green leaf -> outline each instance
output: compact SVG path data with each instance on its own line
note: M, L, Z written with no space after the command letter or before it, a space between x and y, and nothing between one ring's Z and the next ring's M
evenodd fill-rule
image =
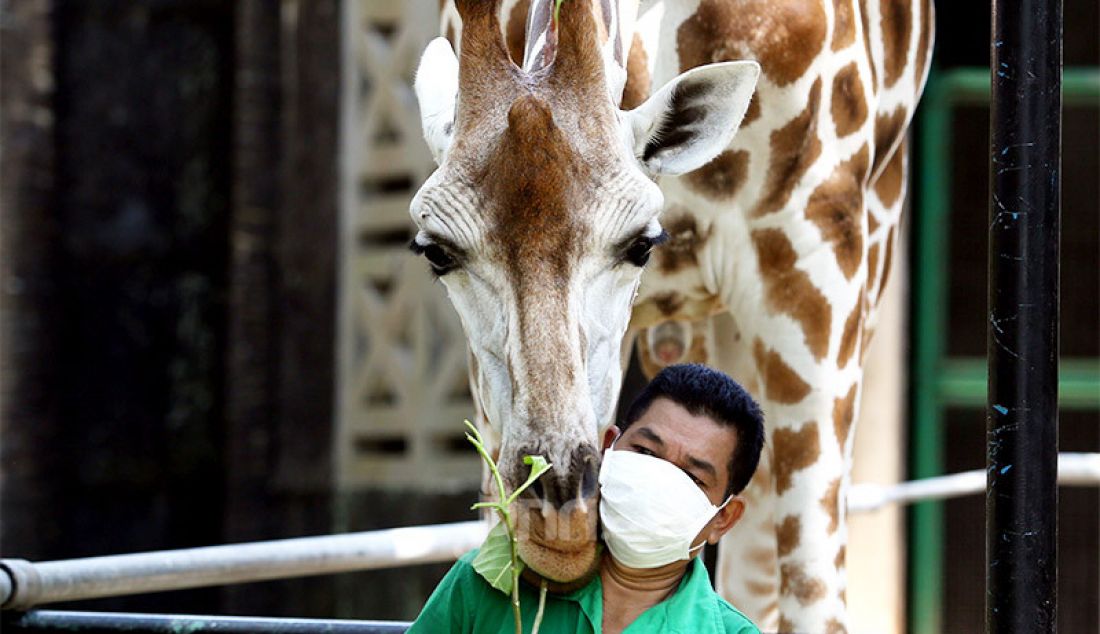
M524 464L531 466L531 470L526 481L514 491L508 499L506 503L510 505L518 496L539 478L542 474L551 469L553 465L547 462L542 456L538 455L533 456L529 455L523 458Z
M506 595L511 595L513 581L512 568L512 543L504 522L499 522L488 534L472 564L475 571L483 577L492 586ZM517 559L517 567L522 571L523 563Z

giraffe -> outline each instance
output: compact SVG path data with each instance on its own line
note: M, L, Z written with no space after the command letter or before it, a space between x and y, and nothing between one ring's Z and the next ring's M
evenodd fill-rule
M571 0L541 49L553 55L533 54L523 70L511 61L502 36L498 2L463 0L455 3L461 22L459 58L445 38L437 39L426 48L415 83L426 138L439 165L413 198L409 209L418 230L411 247L427 259L458 312L469 344L471 385L506 485L513 489L528 477L522 456L540 454L557 467L529 489L521 519L520 555L530 568L553 581L570 582L594 571L598 563L595 531L600 432L610 426L621 383L620 350L643 267L664 234L657 219L664 205L654 175L683 173L704 165L728 145L748 107L760 67L753 61L712 64L681 75L629 113L618 110L610 77L621 89L626 72L609 73L624 56L616 43L617 23L596 17L602 6Z
M482 425L497 435L497 450L514 466L516 448L562 432L535 423L518 395L541 391L572 402L568 415L585 417L582 447L608 424L622 369L609 361L626 350L605 342L635 340L647 373L674 361L695 360L717 365L751 388L767 413L769 441L761 467L746 493L749 512L719 548L719 590L765 630L845 632L845 500L862 376L862 359L889 271L907 184L905 133L926 79L933 32L932 0L700 0L567 2L556 29L546 0L504 2L444 2L443 29L461 48L461 64L437 40L424 55L417 85L428 142L441 165L411 206L419 231L415 244L442 273L476 250L495 251L485 238L494 231L518 231L515 222L464 220L472 241L459 245L441 243L430 233L420 198L448 179L440 175L469 152L457 149L472 138L483 155L498 132L524 126L511 93L504 95L483 70L443 82L492 59L521 83L563 89L564 100L536 91L554 104L541 118L545 127L525 131L526 148L500 143L520 163L536 165L557 180L553 185L527 187L523 201L552 194L547 190L588 178L558 146L575 142L582 157L601 157L585 201L591 224L538 203L535 213L511 212L531 227L524 239L544 252L533 258L541 279L515 275L492 291L457 287L442 277L471 341L471 384ZM714 63L753 59L763 71L747 112L724 114L720 148L696 146L672 157L653 143L698 144L717 130L713 112L722 109L682 82ZM614 243L605 228L642 227L617 244L627 261L649 265L635 292L630 275L598 291L602 311L578 308L570 290L590 283L582 264L549 272L550 254ZM511 338L534 337L539 348L555 335L574 347L519 369L498 330L495 344L479 332L503 300L524 303L544 317L539 328L513 328ZM533 569L568 579L586 566L532 550ZM594 462L573 460L567 488L582 480L575 508L592 507L582 484ZM587 394L555 392L563 367L572 380L588 381ZM579 534L566 504L553 519L560 533ZM729 70L726 77L738 99L752 81ZM495 117L499 124L487 135L469 120ZM675 126L648 136L638 119ZM627 326L621 306L637 293ZM595 352L591 327L606 329ZM501 168L493 179L523 179ZM507 51L524 65L522 71L507 61ZM583 130L584 140L570 136L572 124ZM561 503L560 491L542 495ZM672 110L652 119L659 105ZM666 235L668 243L648 253Z

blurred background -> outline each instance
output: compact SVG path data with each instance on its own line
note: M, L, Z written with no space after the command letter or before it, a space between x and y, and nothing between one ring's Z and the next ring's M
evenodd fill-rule
M47 560L472 519L480 465L462 438L462 419L473 415L466 385L464 342L453 309L424 266L408 254L407 201L433 165L422 138L410 81L421 49L438 30L437 0L0 0L0 556ZM988 4L940 1L936 52L930 87L912 131L912 186L907 273L892 280L898 300L891 378L905 425L901 436L878 448L901 480L984 467L985 289L988 169ZM1062 267L1063 451L1100 451L1100 20L1095 0L1065 0L1067 77L1064 146ZM896 564L871 584L898 587L873 631L979 632L984 618L984 500L975 496L893 512L889 534L865 530L860 540L882 539ZM449 566L431 566L73 603L79 609L411 619ZM1100 491L1061 490L1059 622L1067 632L1100 631ZM632 369L623 398L638 387L638 372Z

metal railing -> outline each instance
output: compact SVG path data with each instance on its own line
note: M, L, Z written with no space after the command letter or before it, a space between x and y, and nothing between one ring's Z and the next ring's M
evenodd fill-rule
M220 616L38 610L27 613L6 613L0 623L4 632L85 632L126 631L171 634L210 632L226 634L313 634L320 632L335 634L399 634L406 631L410 624L405 622L253 617L234 617Z
M49 603L276 579L453 561L483 541L487 526L481 521L470 521L345 534L33 563L22 559L0 559L0 605L4 609L25 609ZM869 512L890 504L909 504L917 501L957 497L982 492L986 483L986 473L980 470L889 485L853 484L848 495L850 513ZM1100 483L1100 454L1062 454L1059 458L1059 483L1066 486L1088 486Z
M481 521L410 527L337 535L301 538L33 563L19 559L0 559L0 606L4 609L24 609L48 603L315 575L398 567L416 564L452 561L481 543L487 530Z

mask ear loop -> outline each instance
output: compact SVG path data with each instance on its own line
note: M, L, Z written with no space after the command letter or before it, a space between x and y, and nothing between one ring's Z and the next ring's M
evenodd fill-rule
M715 515L711 515L711 519L726 506L737 495L731 493L722 504L716 507ZM702 549L707 543L707 541L705 538L701 543L695 546L690 547L688 551L689 557L694 551Z

